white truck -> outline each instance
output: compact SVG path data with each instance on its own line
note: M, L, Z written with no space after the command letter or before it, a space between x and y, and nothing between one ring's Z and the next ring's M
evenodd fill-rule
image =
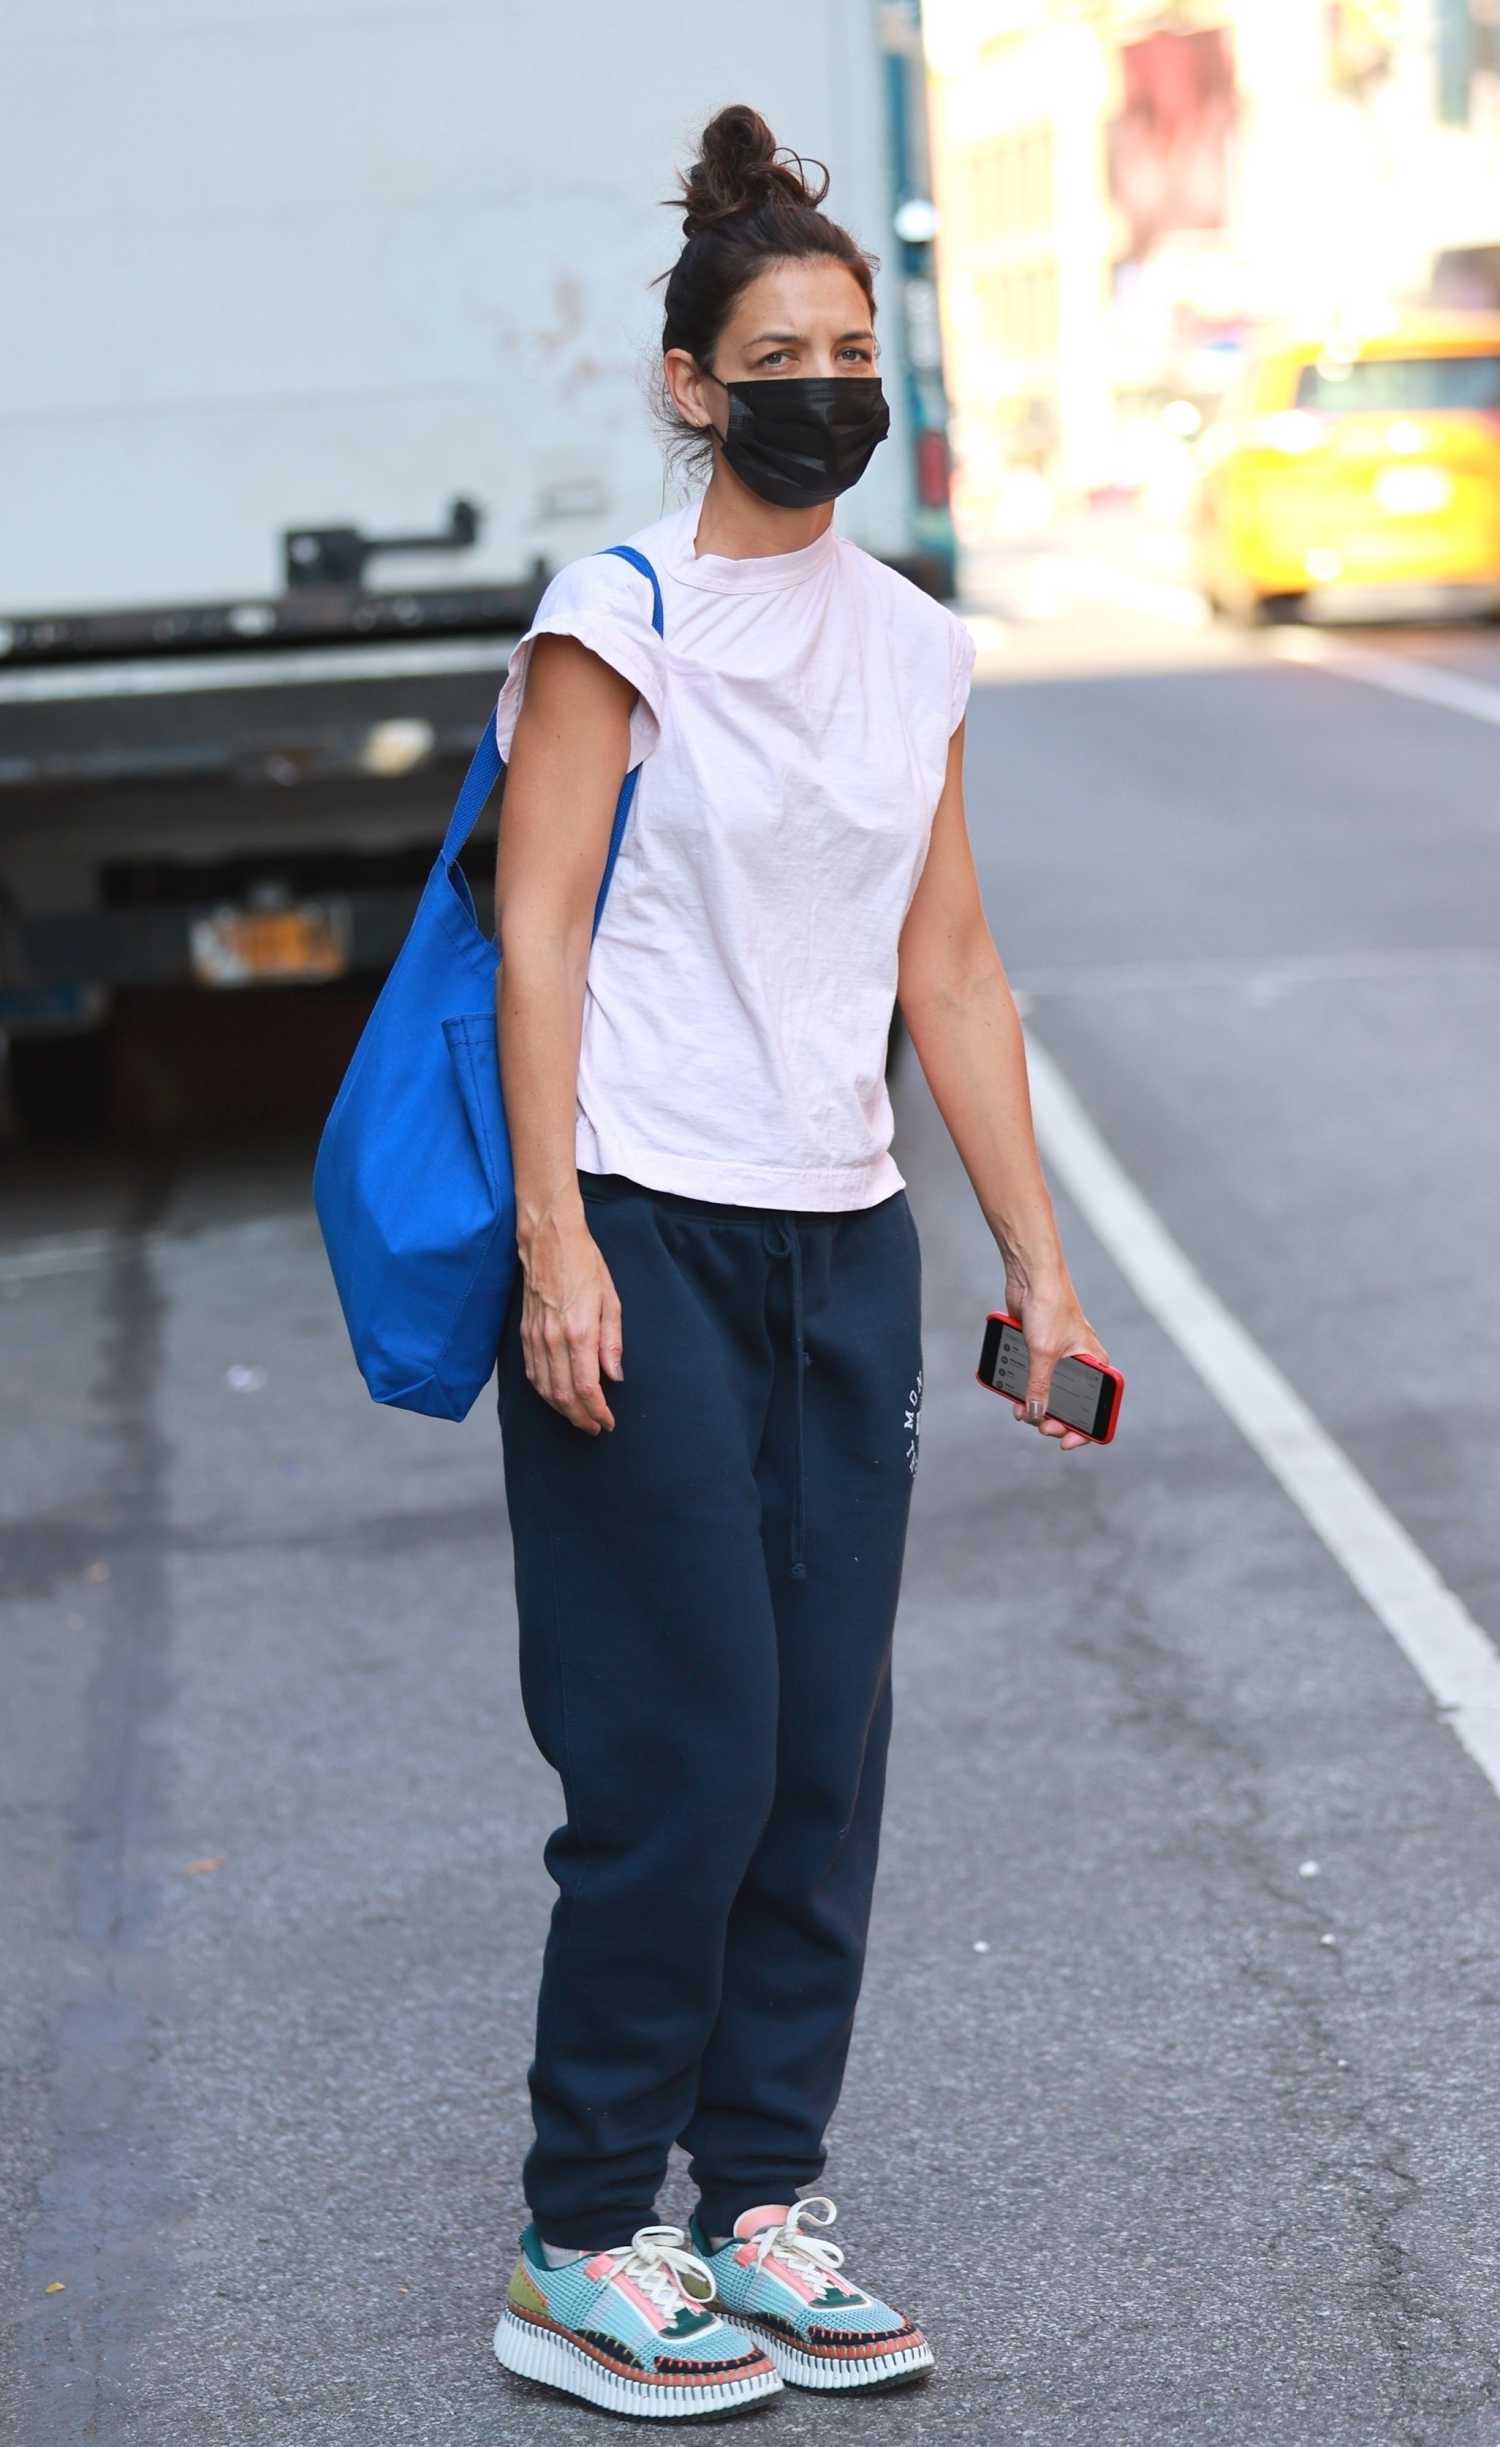
M833 175L829 206L880 259L879 318L893 436L838 513L845 531L939 595L955 586L918 0L762 0L752 13L591 0L513 10L482 0L182 0L13 0L3 163L7 376L0 411L0 1011L16 1105L35 1127L108 1104L110 1002L117 986L198 979L206 988L380 968L393 953L507 655L553 567L635 529L669 505L650 410L665 272L680 242L680 218L661 207L713 108L744 99Z

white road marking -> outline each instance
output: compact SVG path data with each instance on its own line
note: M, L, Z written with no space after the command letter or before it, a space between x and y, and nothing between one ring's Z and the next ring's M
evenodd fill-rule
M1246 1329L1206 1283L1115 1157L1053 1060L1033 1037L1028 1039L1032 1098L1044 1156L1134 1290L1304 1516L1401 1650L1472 1759L1500 1794L1500 1655L1434 1567Z
M1456 673L1368 649L1308 628L1287 628L1266 640L1269 653L1277 659L1317 667L1390 693L1465 714L1494 725L1500 725L1500 688Z
M1267 658L1318 668L1390 693L1500 726L1500 686L1359 645L1342 633L1334 634L1309 626L1286 626L1257 639L1248 633L1240 642L1252 653L1259 644ZM1077 593L1181 628L1205 631L1215 624L1205 600L1191 587L1155 579L1103 560L1063 555L1058 558L1058 583L1071 583Z
M164 695L283 686L292 682L403 678L493 670L498 685L515 638L499 636L485 641L457 640L276 651L261 655L237 654L194 655L192 659L128 660L86 666L0 672L0 704Z
M53 1235L0 1252L0 1286L18 1285L28 1281L87 1270L107 1263L127 1250L156 1254L204 1247L221 1252L223 1247L279 1243L282 1239L306 1237L313 1228L310 1198L307 1205L270 1215L194 1228L140 1231L129 1228Z
M114 1237L106 1233L62 1235L0 1255L0 1283L9 1283L82 1270L103 1263L119 1244Z
M1500 977L1500 948L1460 946L1430 948L1379 946L1324 953L1226 955L1121 963L1082 963L1021 969L1012 979L1013 989L1032 998L1116 997L1124 993L1233 992L1254 1006L1271 1003L1298 989L1376 983L1383 986L1439 981L1446 986L1466 977L1490 984Z

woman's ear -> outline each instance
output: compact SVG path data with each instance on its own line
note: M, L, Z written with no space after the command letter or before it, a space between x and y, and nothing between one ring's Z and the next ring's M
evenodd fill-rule
M719 388L713 377L706 375L687 349L673 348L664 353L664 370L669 392L675 407L689 422L705 431L711 428L721 431L714 409L714 394Z

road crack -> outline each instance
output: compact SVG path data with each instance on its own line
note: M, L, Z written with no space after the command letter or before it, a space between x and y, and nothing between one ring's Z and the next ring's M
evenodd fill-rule
M152 1938L158 1895L149 1866L168 1815L169 1764L161 1725L170 1695L171 1611L166 1553L168 1444L160 1422L164 1304L144 1234L169 1196L164 1172L150 1186L106 1263L106 1329L95 1386L107 1456L97 1515L89 1524L91 1558L103 1566L105 1622L97 1667L87 1694L83 1770L68 1816L74 1937L71 1978L53 2016L49 2155L25 2249L26 2297L22 2352L32 2436L106 2442L128 2427L132 2371L156 2309L173 2299L171 2235L183 2210L173 2191L173 2154L152 2079L163 2031L172 2026L165 1957Z

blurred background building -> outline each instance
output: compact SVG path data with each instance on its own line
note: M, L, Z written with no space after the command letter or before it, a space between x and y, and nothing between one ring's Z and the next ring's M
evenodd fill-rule
M1166 8L1132 0L926 0L960 524L979 536L1025 520L1047 498L1078 502L1124 493L1169 507L1189 483L1188 448L1238 372L1250 336L1273 317L1312 323L1376 317L1421 302L1500 308L1500 0L1182 0Z

